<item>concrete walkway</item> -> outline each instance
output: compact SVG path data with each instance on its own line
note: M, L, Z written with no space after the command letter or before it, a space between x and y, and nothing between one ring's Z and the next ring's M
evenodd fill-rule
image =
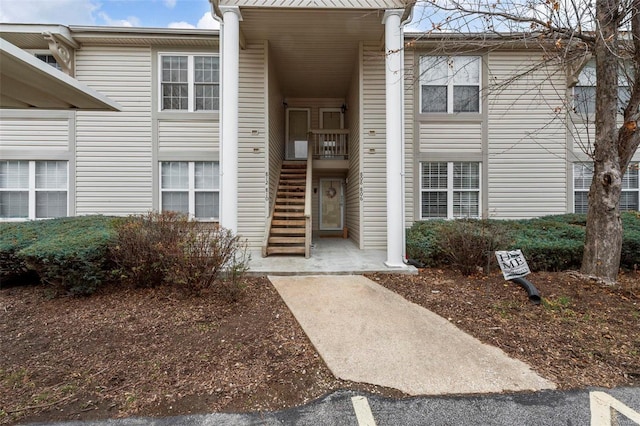
M412 395L458 394L553 389L555 385L537 375L524 363L510 358L498 348L484 344L460 330L448 321L362 276L268 276L271 281L306 333L334 375L342 379L395 388Z

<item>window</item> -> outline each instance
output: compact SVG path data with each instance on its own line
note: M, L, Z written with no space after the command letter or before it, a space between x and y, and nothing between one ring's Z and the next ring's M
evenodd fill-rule
M54 56L50 54L35 54L36 58L37 58L50 65L59 70L62 70L61 66L58 63Z
M219 111L219 57L211 55L160 55L160 110L193 111Z
M197 219L208 220L216 220L219 216L219 162L161 162L161 207L163 211L175 211L187 214Z
M584 115L595 114L596 96L596 73L594 61L589 61L582 69L578 77L578 84L573 88L574 98L574 110L577 114ZM621 114L629 101L630 97L629 76L624 68L620 67L618 78L618 109Z
M62 217L67 216L68 196L68 174L66 161L1 161L0 166L0 219L29 219Z
M421 219L436 218L480 218L480 163L476 162L421 162Z
M421 113L439 113L480 112L481 57L475 56L459 56L455 57L439 56L423 56L420 60Z
M640 163L636 162L630 164L624 175L622 183L622 191L620 199L620 211L640 210L640 190L639 167ZM587 213L588 205L588 194L593 176L593 167L591 163L574 163L574 213Z

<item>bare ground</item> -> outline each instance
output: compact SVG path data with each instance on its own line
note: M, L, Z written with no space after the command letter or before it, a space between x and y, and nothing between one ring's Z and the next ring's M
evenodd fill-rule
M296 406L338 389L363 390L392 397L404 397L396 390L335 379L266 278L246 278L246 288L237 302L229 302L214 292L188 296L170 289L129 289L107 288L89 298L49 298L44 288L31 286L0 288L0 424L50 420L83 420L131 416L164 416L190 413L260 411ZM536 273L529 277L544 297L542 306L529 304L524 291L498 275L466 277L450 270L424 269L418 276L370 275L372 279L412 301L438 313L481 340L500 347L564 389L594 386L640 385L640 272L621 275L619 287L604 287L568 273Z

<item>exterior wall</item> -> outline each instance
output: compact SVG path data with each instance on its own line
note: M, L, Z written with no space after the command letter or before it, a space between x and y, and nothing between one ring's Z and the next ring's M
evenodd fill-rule
M265 192L270 185L266 173L268 169L268 160L265 153L268 135L267 112L268 100L265 95L267 91L267 51L268 47L266 42L249 42L244 50L240 50L239 108L238 183L238 233L248 240L249 245L254 248L260 247L264 238L266 219L268 215L268 204L265 200Z
M524 74L521 78L513 80L513 76L529 70L541 61L541 53L517 52L490 52L488 58L489 80L496 86L491 88L488 97L488 215L493 218L526 218L552 214L561 214L567 212L567 149L564 117L553 111L557 107L562 107L566 78L562 70L541 68Z
M191 152L196 154L202 151L219 152L219 120L200 120L177 119L157 119L157 132L158 150L165 156L170 156L174 153L180 155L189 155ZM200 159L197 157L192 160Z
M362 181L362 249L386 249L386 142L385 68L385 58L379 44L373 43L363 45L363 65L361 103L362 135L362 167L361 171Z
M269 142L268 146L269 164L269 184L268 193L264 195L269 202L268 206L269 214L275 200L281 166L285 155L285 119L282 93L275 69L275 63L269 54L268 59L268 127L268 134Z
M0 147L3 159L10 151L46 151L65 152L69 151L70 122L73 118L71 113L65 112L61 113L44 111L12 111L10 115L7 111L3 111L0 123Z
M153 181L152 177L151 80L151 48L85 46L76 52L76 78L122 105L122 112L77 112L76 139L76 214L102 214L123 215L146 212L152 208Z
M405 227L411 227L413 223L415 203L414 202L414 194L419 188L415 188L416 181L414 175L414 149L415 141L414 122L415 124L414 115L415 107L414 82L417 75L415 72L415 56L413 50L405 50L404 55L404 68L405 72L404 91L404 123L405 129L404 170L405 200L404 204L405 212Z
M361 74L362 67L359 59L354 70L349 90L347 101L348 108L346 122L349 129L349 168L347 177L346 194L346 223L345 225L348 229L350 239L360 248L362 248L362 236L361 229L362 203L360 197L360 183L361 161L362 156L360 140L361 130L361 124L360 97L362 81ZM361 56L361 48L358 55Z

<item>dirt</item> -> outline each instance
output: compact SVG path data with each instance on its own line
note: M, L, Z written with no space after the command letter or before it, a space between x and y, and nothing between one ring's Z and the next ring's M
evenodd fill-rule
M405 396L397 390L339 380L332 375L266 277L248 277L240 300L231 303L214 292L188 296L171 289L131 289L107 288L88 298L51 298L46 289L36 286L0 288L0 424L23 422L65 420L85 420L131 416L166 416L189 413L266 411L299 405L338 389L352 389L398 398ZM527 277L539 288L544 300L538 307L529 302L523 289L504 281L500 275L466 277L449 270L425 269L417 276L370 274L371 279L444 317L482 341L500 347L564 389L597 386L640 385L640 273L621 275L619 287L606 287L567 273L537 273Z

